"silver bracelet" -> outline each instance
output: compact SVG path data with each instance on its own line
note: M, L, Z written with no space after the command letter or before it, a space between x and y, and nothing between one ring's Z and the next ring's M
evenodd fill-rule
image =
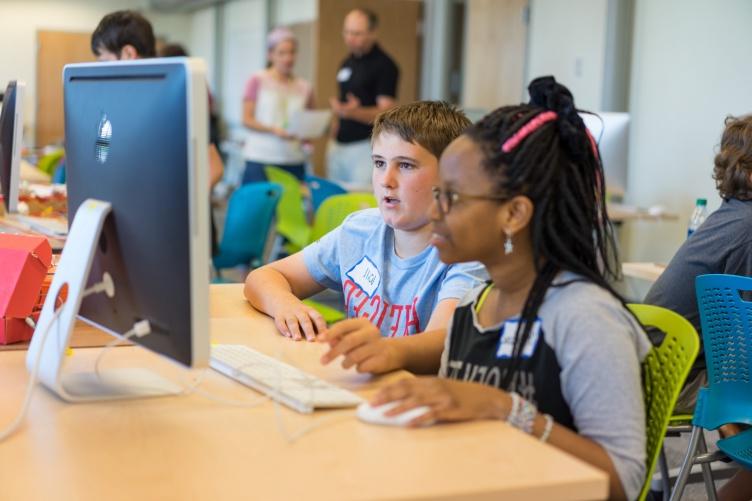
M535 405L525 399L521 399L522 404L521 408L520 417L520 424L519 428L528 434L532 434L536 415L537 415L537 409Z
M515 392L511 392L510 396L512 400L512 404L511 409L507 417L506 422L511 425L517 427L516 421L517 423L520 406L521 396Z
M540 442L546 442L550 436L553 427L554 421L551 415L545 413L543 416L545 420L545 424L543 432L540 438Z
M527 433L532 434L535 417L537 414L537 407L525 399L515 392L511 392L510 395L512 399L512 408L507 418L507 423Z

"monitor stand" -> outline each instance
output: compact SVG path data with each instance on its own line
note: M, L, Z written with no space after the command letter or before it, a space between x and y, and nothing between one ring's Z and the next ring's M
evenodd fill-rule
M81 204L70 227L69 234L32 338L26 360L27 369L33 374L36 368L40 382L67 402L77 402L146 397L181 394L183 390L180 386L146 369L135 368L110 370L99 372L80 372L64 373L63 368L71 335L82 300L85 296L95 293L105 293L112 298L115 293L111 278L105 273L104 281L85 290L92 263L106 217L111 211L110 203L89 199ZM57 305L58 297L63 298L67 289L67 297L61 305Z

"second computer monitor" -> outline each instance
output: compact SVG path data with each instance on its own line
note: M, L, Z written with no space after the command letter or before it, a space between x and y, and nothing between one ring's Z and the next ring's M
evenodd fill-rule
M124 334L140 320L149 320L151 333L135 342L190 367L207 365L209 355L208 297L209 277L209 219L207 101L204 65L199 59L172 58L124 62L67 65L64 70L64 96L69 218L89 198L111 203L111 212L105 223L91 269L88 285L100 281L105 271L113 277L116 295L110 299L104 294L94 294L83 300L80 310L83 319L111 333Z
M0 112L0 188L3 198L6 212L17 212L19 184L19 178L23 123L23 96L25 86L23 82L10 81L6 88Z
M598 143L604 171L607 188L615 194L623 194L626 189L627 179L629 132L629 114L616 112L600 112L598 116L582 113L581 116L593 136Z

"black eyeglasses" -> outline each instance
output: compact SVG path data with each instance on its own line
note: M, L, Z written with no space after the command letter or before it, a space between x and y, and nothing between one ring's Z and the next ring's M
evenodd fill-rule
M439 186L433 186L432 191L433 195L438 204L439 208L444 215L449 213L453 205L462 200L470 200L503 201L508 200L508 197L485 195L473 195L460 193L448 190L444 191Z

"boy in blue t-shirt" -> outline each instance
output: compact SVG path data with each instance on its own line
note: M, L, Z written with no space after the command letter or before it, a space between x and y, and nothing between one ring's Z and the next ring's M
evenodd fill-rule
M369 209L351 214L342 225L302 251L253 271L246 279L244 295L254 307L272 316L278 329L287 337L311 340L328 329L321 315L299 300L328 288L343 291L348 320L337 323L337 338L341 346L323 359L324 363L341 354L346 355L344 366L356 365L361 371L380 372L399 367L411 368L419 372L436 368L410 367L411 349L422 353L421 360L425 360L426 350L441 353L446 327L460 298L488 277L480 263L442 264L435 248L429 245L431 230L428 214L433 201L432 187L438 183L438 159L445 147L470 124L464 114L446 103L425 101L395 107L379 115L374 124L372 140L373 174L371 178L379 209ZM437 331L416 343L385 338L406 337L423 331ZM399 341L394 351L379 348L384 341Z

